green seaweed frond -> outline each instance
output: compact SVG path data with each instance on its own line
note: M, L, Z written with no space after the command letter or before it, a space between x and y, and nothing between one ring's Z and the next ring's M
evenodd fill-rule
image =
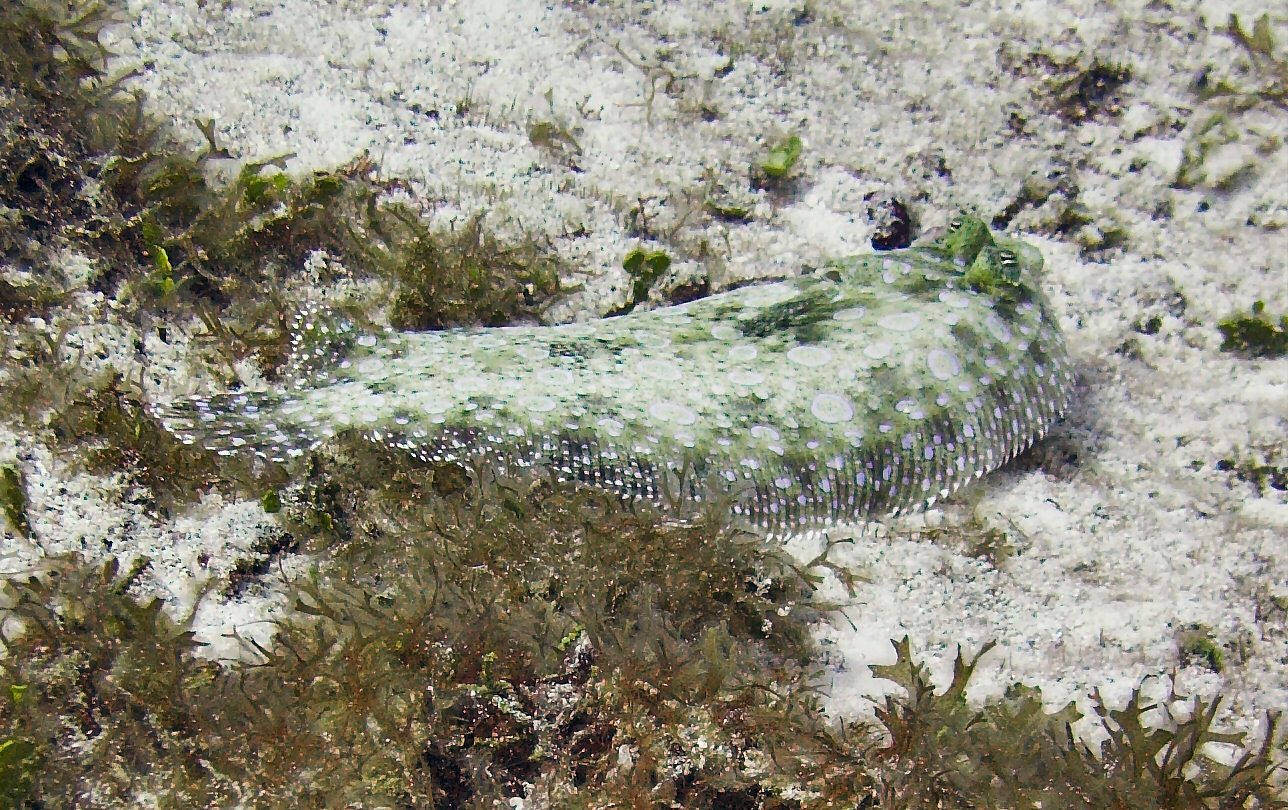
M29 687L24 684L11 683L8 689L8 717L0 741L0 802L5 807L21 807L30 795L35 780L40 770L41 762L36 753L36 743L31 739L21 735L21 728L24 723L25 708L24 703Z
M894 681L906 691L906 697L889 697L877 713L890 738L880 752L876 807L1000 807L1163 808L1170 810L1204 810L1229 807L1288 808L1275 754L1277 714L1268 714L1259 741L1249 744L1244 734L1215 731L1214 723L1220 701L1191 700L1170 693L1155 703L1146 699L1138 686L1121 709L1111 709L1097 690L1089 704L1105 741L1093 748L1075 738L1072 725L1082 717L1072 702L1053 713L1045 710L1040 690L1016 683L1001 698L974 709L962 695L988 644L974 657L955 656L953 680L944 692L936 694L923 666L914 661L907 638L896 644L897 663L873 668L874 674ZM1205 748L1211 742L1235 747L1236 755L1229 761L1216 758ZM1149 721L1151 713L1163 715L1161 725Z
M137 564L122 577L115 559L97 568L71 557L45 560L45 573L7 582L4 676L9 683L25 685L24 699L0 707L0 721L27 742L40 767L26 774L28 804L16 802L15 807L35 807L96 795L97 806L130 804L136 788L133 771L141 761L176 769L177 775L155 774L182 783L205 771L193 743L204 718L194 710L214 710L209 700L217 665L195 658L193 635L166 615L158 598L141 603L129 592L143 565ZM14 635L14 622L23 629Z
M1199 623L1183 631L1178 635L1177 642L1182 664L1198 664L1218 674L1226 668L1226 653L1217 641L1211 628Z
M649 291L653 286L670 268L672 261L669 255L663 250L647 250L643 248L636 248L629 252L623 260L622 266L632 280L631 296L623 305L608 314L617 315L629 313L641 302L647 299Z
M755 184L763 186L780 186L790 179L798 161L803 152L803 143L799 135L791 134L772 143L763 155L753 163L753 180Z
M39 767L39 761L35 754L35 745L31 740L21 737L7 736L0 739L0 798L6 807L22 807L30 793L32 784Z

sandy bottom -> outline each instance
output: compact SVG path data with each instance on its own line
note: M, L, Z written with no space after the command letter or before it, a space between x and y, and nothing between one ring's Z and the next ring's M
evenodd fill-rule
M747 278L780 277L825 259L868 249L881 198L899 198L923 229L941 225L960 207L1008 215L1008 229L1040 246L1047 258L1046 286L1081 378L1077 403L1065 424L1043 446L943 511L865 534L837 552L864 574L844 621L825 629L835 711L860 714L880 688L863 664L892 660L891 638L905 635L941 675L957 650L999 641L979 671L974 695L996 694L1014 680L1039 685L1054 704L1097 688L1116 701L1145 676L1171 676L1182 693L1226 692L1231 720L1247 727L1266 709L1288 705L1288 493L1256 487L1217 467L1222 458L1288 460L1288 359L1250 360L1219 351L1218 319L1262 299L1272 313L1288 310L1288 113L1263 102L1242 111L1198 93L1200 86L1256 87L1267 81L1223 28L1231 10L1253 19L1259 3L1199 3L1181 11L1150 10L1154 4L936 3L781 2L552 4L495 0L417 5L289 0L227 4L133 0L128 19L106 38L121 68L140 66L150 109L199 142L193 118L213 117L221 144L242 160L291 153L290 172L337 166L365 151L443 224L483 213L492 229L546 235L578 268L584 289L553 314L560 319L590 318L621 303L629 288L620 258L641 243L674 256L674 280L707 278L716 289ZM152 585L182 612L208 577L221 575L272 523L257 504L210 499L170 522L147 516L120 482L72 472L33 437L0 430L0 456L28 470L34 525L45 549L152 556ZM138 336L103 300L85 292L71 338L90 349L88 361L144 377L160 398L184 388L191 373L182 333L167 346L148 337L143 358L128 350ZM748 194L748 168L772 142L792 133L805 143L796 180L780 193L750 192L751 221L730 223L703 214L702 201L712 188ZM222 633L266 633L262 620L281 605L271 590L236 601L205 600L196 614L215 655L230 649ZM1181 660L1177 634L1200 624L1228 651L1220 674ZM969 518L1005 533L1007 549L994 559L944 537ZM529 128L554 123L571 141L534 146ZM14 570L35 552L6 541Z

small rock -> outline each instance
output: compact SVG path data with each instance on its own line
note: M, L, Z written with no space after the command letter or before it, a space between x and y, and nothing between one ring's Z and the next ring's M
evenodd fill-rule
M907 208L903 202L888 191L880 191L867 193L864 198L867 208L867 218L874 228L871 244L875 250L891 250L905 248L911 244L912 223Z

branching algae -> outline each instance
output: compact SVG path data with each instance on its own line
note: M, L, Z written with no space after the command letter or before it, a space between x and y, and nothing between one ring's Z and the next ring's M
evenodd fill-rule
M284 386L280 390L191 397L157 409L159 418L180 439L226 455L252 452L275 462L297 457L344 430L432 462L492 464L500 473L536 468L670 508L727 497L735 517L771 532L782 533L926 506L1006 462L1046 433L1065 412L1073 380L1061 337L1036 283L1042 256L1028 244L993 237L981 220L962 215L940 236L905 250L846 258L796 279L728 292L682 305L587 323L533 327L466 328L424 333L364 331L348 320L313 307L298 317Z

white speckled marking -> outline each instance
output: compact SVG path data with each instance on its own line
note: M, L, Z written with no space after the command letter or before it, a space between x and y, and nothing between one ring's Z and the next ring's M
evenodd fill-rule
M810 405L810 411L819 421L829 424L833 424L850 421L854 415L854 410L850 401L840 395L828 392L824 392L815 396Z

